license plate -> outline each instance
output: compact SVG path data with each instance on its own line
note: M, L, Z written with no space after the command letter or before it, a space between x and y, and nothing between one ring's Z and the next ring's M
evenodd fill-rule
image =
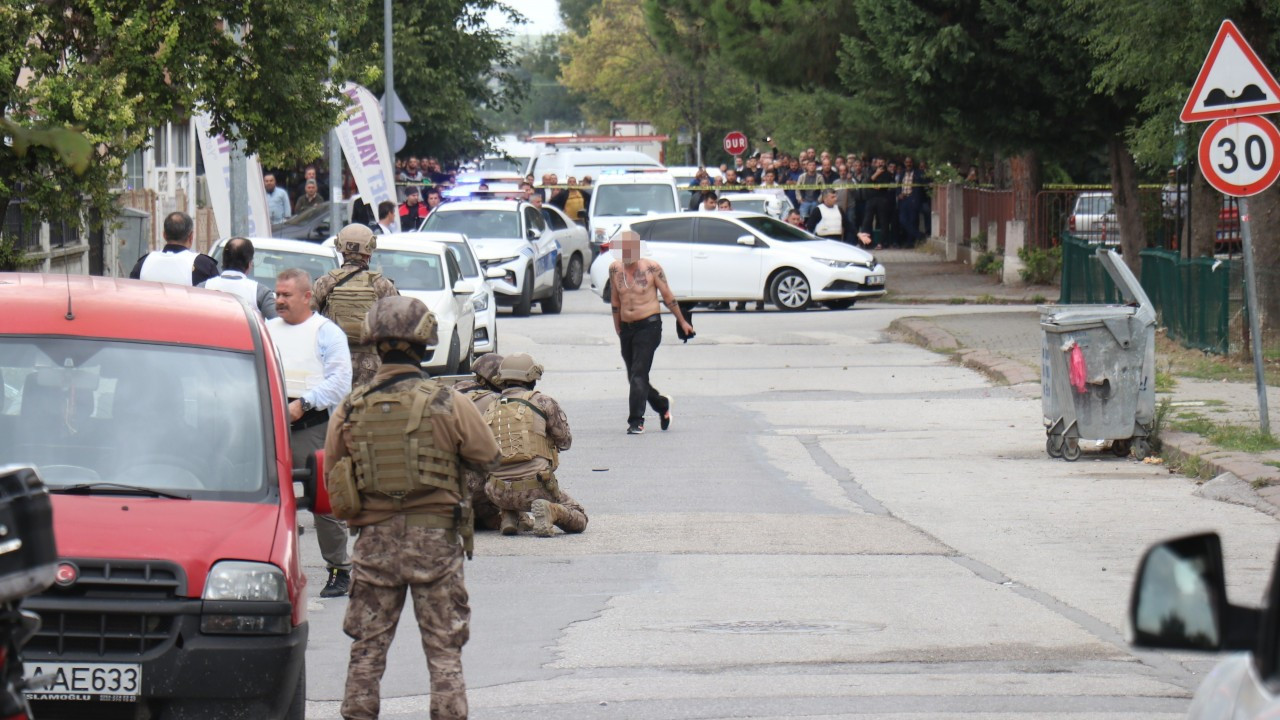
M136 664L92 663L51 663L26 661L24 665L26 678L37 686L26 693L29 700L119 700L132 699L141 693L141 666ZM41 682L36 679L42 677L53 679Z
M866 279L865 284L870 285L877 285L884 284L885 280L885 275L869 275Z

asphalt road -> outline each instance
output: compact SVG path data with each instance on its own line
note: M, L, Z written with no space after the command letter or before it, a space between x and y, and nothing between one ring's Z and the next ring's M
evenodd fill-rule
M1133 652L1122 639L1130 585L1139 555L1153 540L1211 527L1223 532L1233 601L1260 600L1280 534L1278 522L1253 510L1197 498L1189 481L1147 464L1088 454L1074 465L1045 458L1038 402L919 348L888 341L882 331L895 316L974 311L971 307L863 305L848 311L697 313L698 338L683 346L667 321L652 377L657 387L675 398L673 427L663 434L652 416L645 436L625 435L626 385L607 307L585 289L567 294L562 316L500 317L503 352L532 352L548 369L540 388L560 400L574 429L575 447L562 456L561 485L586 506L591 524L583 535L552 538L477 536L476 559L465 566L474 619L464 659L473 718L558 717L591 718L1180 718L1212 657ZM316 600L324 575L313 533L302 538L311 580L308 718L338 718L349 642L340 629L345 600ZM427 672L412 615L405 613L383 687L383 718L426 718Z

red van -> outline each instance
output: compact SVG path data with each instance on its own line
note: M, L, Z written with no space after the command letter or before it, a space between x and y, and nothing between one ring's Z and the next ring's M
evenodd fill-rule
M54 526L59 555L55 585L23 603L42 617L42 627L23 653L28 678L43 677L41 688L28 692L38 718L303 718L305 710L305 654L308 630L295 508L324 484L313 470L293 471L282 371L265 327L253 310L231 295L177 286L84 276L0 274L0 460L37 466L53 497ZM294 498L295 473L307 488L302 501Z

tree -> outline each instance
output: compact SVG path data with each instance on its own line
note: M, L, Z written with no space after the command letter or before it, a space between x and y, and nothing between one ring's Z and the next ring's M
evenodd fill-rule
M412 120L407 124L405 154L434 155L449 159L481 153L498 130L491 125L492 118L523 99L526 89L514 73L515 57L507 31L491 28L484 16L493 9L520 23L524 18L499 0L418 0L412 3L395 3L393 14L393 50L395 58L395 91ZM363 64L381 67L385 16L377 5L365 13L355 41L356 56ZM381 96L385 80L371 82L370 89Z
M589 29L591 13L601 4L601 0L558 0L559 12L566 27L572 34L585 35Z
M363 2L280 0L262 5L215 0L194 4L168 0L101 0L97 2L0 0L0 107L5 125L20 134L35 128L77 127L96 150L82 175L66 165L55 147L34 145L22 155L0 161L0 208L6 208L11 197L24 196L36 219L82 220L93 209L106 218L114 217L112 188L118 185L125 157L146 143L151 128L201 110L210 114L214 130L243 138L250 152L258 152L268 163L317 155L320 140L338 119L337 87L330 81L330 35L350 30L353 18L364 13ZM244 29L238 41L230 28Z
M561 35L545 35L529 40L515 49L515 62L512 72L513 77L528 88L524 101L518 105L508 105L504 112L493 114L494 122L511 131L541 131L544 120L550 120L554 129L576 128L583 121L580 106L584 99L573 93L558 80L566 59L560 52Z

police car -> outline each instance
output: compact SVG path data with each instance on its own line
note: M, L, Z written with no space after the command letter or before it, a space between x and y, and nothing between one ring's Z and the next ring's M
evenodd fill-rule
M475 250L498 305L510 307L515 315L526 316L531 313L533 303L538 302L543 313L558 314L562 308L564 283L560 239L570 232L569 227L562 230L550 228L540 210L527 202L511 200L470 200L444 204L431 213L422 226L421 231L459 233L467 236Z

